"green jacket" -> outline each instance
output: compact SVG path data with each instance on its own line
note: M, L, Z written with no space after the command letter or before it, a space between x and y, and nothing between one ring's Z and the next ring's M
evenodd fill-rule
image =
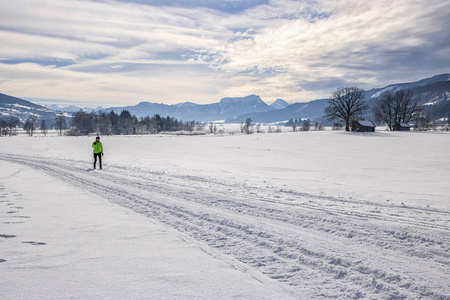
M101 153L103 153L103 149L102 144L101 142L93 142L92 147L93 148L95 149L93 150L94 154Z

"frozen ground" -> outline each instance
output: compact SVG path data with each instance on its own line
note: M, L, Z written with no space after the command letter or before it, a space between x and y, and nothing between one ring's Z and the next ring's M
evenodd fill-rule
M450 185L450 135L443 133L398 133L352 134L340 132L300 132L243 136L172 136L102 137L105 151L105 171L90 171L92 137L17 137L0 139L0 292L7 299L75 298L230 299L326 299L330 298L403 299L450 299Z

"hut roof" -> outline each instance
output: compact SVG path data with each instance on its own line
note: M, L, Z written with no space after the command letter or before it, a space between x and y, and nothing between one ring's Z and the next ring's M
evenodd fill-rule
M363 120L358 120L357 123L362 126L367 127L375 127L375 126L371 121Z

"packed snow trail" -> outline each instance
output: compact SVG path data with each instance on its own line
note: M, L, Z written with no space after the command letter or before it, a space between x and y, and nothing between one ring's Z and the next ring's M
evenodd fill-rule
M98 195L178 230L188 243L196 243L212 255L252 275L259 280L282 287L297 298L360 298L417 299L425 297L432 299L450 299L450 290L446 278L450 278L450 212L440 209L386 205L356 199L348 200L277 189L270 187L263 189L250 186L244 183L217 182L211 178L180 176L119 166L109 166L109 171L87 172L85 164L78 161L68 161L28 156L4 155L1 159L35 168L82 189Z

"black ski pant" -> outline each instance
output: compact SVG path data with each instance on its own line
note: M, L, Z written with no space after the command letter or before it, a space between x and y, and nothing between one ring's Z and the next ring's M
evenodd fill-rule
M102 153L94 153L94 170L96 167L97 157L98 155L99 161L99 165L101 170L102 168Z

